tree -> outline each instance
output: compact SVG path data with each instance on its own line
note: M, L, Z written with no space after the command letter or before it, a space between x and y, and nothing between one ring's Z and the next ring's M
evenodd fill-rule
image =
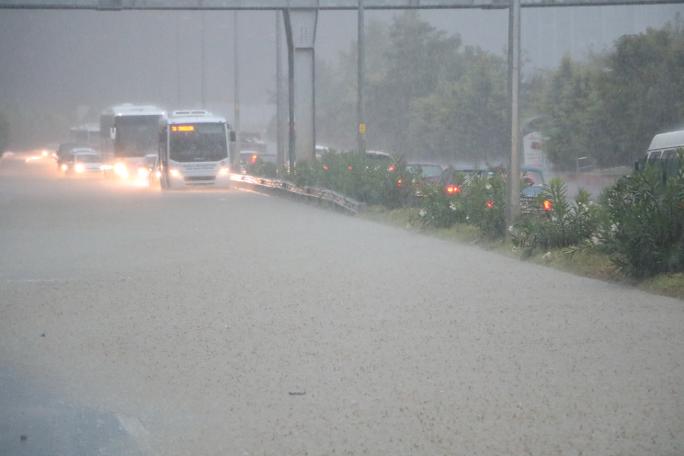
M609 161L632 161L643 154L654 134L678 126L684 117L684 31L680 21L659 30L650 29L641 34L624 36L617 41L615 52L608 57L606 71L599 80L599 90L605 105L606 117L612 119L608 132L615 144L614 155Z
M413 107L412 138L416 148L423 147L429 157L473 163L484 162L491 164L502 161L508 142L506 80L506 67L503 59L476 48L467 48L461 59L463 64L463 73L458 80L443 81L432 94L417 100Z
M356 144L356 87L357 43L353 40L348 51L340 53L336 62L317 61L316 88L317 134L324 142L348 149L354 148ZM377 21L372 21L367 25L366 38L366 107L371 104L368 99L373 86L384 80L386 68L384 57L384 53L388 46L388 31L385 25ZM378 133L373 124L369 133L373 135Z
M375 133L369 133L369 144L377 144L391 151L402 154L410 153L415 145L410 141L411 133L412 108L416 100L428 96L433 93L441 82L458 79L462 72L459 50L461 41L459 36L448 36L421 19L417 11L407 11L396 16L389 30L389 43L383 55L386 67L383 80L369 81L368 112L370 125L375 127Z
M562 61L560 67L552 77L547 92L542 109L547 117L547 122L545 133L548 138L546 145L546 151L552 161L561 168L566 169L574 168L578 157L592 155L596 151L589 132L593 130L592 126L599 122L602 111L602 105L597 106L600 100L593 85L592 73L587 68L573 61L567 55Z
M548 138L546 149L553 162L561 168L574 168L576 157L590 155L602 166L628 165L643 154L654 134L679 126L684 118L684 45L684 30L680 20L673 25L668 25L660 30L649 29L643 34L623 36L618 40L614 51L603 55L595 55L581 63L565 58L558 69L552 74L544 95L538 105L546 120L544 131Z

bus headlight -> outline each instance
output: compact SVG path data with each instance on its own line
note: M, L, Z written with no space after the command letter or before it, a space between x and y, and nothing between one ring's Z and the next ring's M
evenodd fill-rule
M174 168L173 168L169 170L171 176L177 178L181 177L181 174L179 170Z
M149 177L149 171L147 168L143 167L139 167L137 171L137 174L139 178L143 178L144 179Z
M76 165L75 163L74 169L76 173L83 173L85 170L84 164L78 163Z
M227 167L221 167L219 170L218 174L221 176L228 176L230 173L230 169Z
M68 170L68 165L63 163L60 167L63 172L69 171Z

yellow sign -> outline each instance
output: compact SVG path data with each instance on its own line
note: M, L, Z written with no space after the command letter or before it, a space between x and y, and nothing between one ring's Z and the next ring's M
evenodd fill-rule
M365 135L367 127L366 128L366 123L362 122L361 122L358 127L358 130L361 135Z
M173 131L171 132L193 132L195 129L193 125L180 125L176 126L172 126L171 130Z

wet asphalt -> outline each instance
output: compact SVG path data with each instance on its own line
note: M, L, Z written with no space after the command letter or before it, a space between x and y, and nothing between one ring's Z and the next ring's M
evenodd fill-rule
M63 454L244 455L248 454L543 455L684 455L684 307L683 302L526 263L474 247L432 238L282 198L245 191L160 192L103 181L60 178L51 167L3 160L0 170L0 454Z

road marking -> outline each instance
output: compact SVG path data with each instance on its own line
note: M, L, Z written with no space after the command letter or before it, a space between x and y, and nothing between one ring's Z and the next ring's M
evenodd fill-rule
M64 283L69 282L74 280L71 279L47 278L4 278L3 281L9 283Z

